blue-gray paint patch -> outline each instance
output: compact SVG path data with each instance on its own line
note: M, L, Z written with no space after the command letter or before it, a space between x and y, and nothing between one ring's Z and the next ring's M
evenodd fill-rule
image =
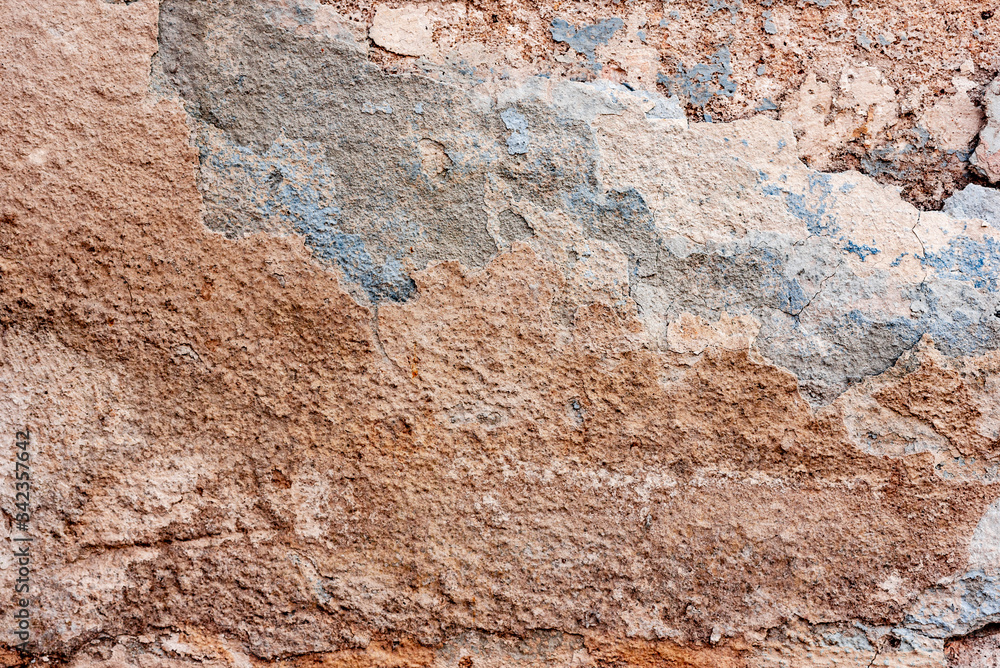
M871 38L868 35L864 28L858 30L856 36L856 40L857 44L866 50L871 50L872 42Z
M778 30L776 25L773 20L773 12L769 10L764 12L763 13L763 28L766 33L770 35L777 34Z
M888 317L884 314L861 311L850 307L851 300L833 302L827 297L823 309L836 308L829 316L804 328L800 324L800 318L782 315L776 318L765 318L758 344L765 355L793 371L798 376L802 393L812 401L823 403L831 400L850 386L869 376L876 375L891 367L902 353L916 345L924 331L919 322L900 317ZM849 287L854 278L844 286Z
M895 145L889 145L872 149L869 154L861 158L862 169L864 173L875 176L888 176L899 179L906 179L910 171L899 159L913 149L908 143L901 146Z
M733 77L731 54L727 46L723 46L717 50L708 63L698 63L689 68L682 63L678 63L675 73L671 75L659 73L657 78L659 83L663 84L669 92L684 96L695 106L704 107L716 95L731 97L736 93L737 84Z
M361 237L344 231L341 221L342 210L334 197L333 173L322 157L322 149L317 145L298 141L275 143L262 157L245 147L234 145L212 147L206 144L201 147L202 156L209 169L246 184L243 204L252 206L261 218L281 220L299 233L316 257L336 265L343 273L347 281L359 284L374 303L385 300L404 301L415 291L415 284L403 270L397 258L387 257L382 263L375 260Z
M781 187L767 185L762 188L763 193L770 196L784 196L786 206L790 212L805 223L810 234L825 236L837 232L840 228L835 218L829 212L829 206L834 200L830 199L832 194L831 175L815 172L809 175L807 190L802 193L793 192Z
M378 302L386 299L399 302L409 299L416 290L415 283L406 273L397 258L390 257L381 265L376 263L366 249L363 239L358 235L344 233L338 230L335 221L325 220L316 225L296 224L296 230L304 236L305 241L318 257L335 263L344 273L347 280L361 285L373 302Z
M578 53L586 56L590 61L594 61L596 57L595 49L598 45L607 43L616 31L624 28L624 23L621 18L613 17L596 24L577 28L562 19L553 19L550 29L554 41L566 43Z
M868 257L882 252L877 248L863 244L857 244L852 241L848 241L844 247L844 251L857 255L863 262Z
M822 634L823 641L828 645L864 653L874 652L875 649L859 628L854 633L846 634L842 632L826 633Z
M755 110L757 112L778 110L778 108L776 104L768 98L764 98Z
M976 355L1000 348L1000 318L996 315L1000 306L996 293L988 293L978 289L966 282L936 277L932 277L916 288L910 296L925 309L921 319L921 326L933 339L938 349L949 355Z
M707 9L706 10L706 16L710 16L721 10L726 10L730 12L731 18L731 23L735 24L736 20L736 16L742 7L742 0L734 0L733 2L729 2L726 0L709 0Z
M598 191L583 186L565 196L565 209L581 219L588 236L617 243L629 259L631 277L647 276L657 274L657 260L662 241L656 229L653 215L641 194L636 189Z
M598 192L581 187L568 194L567 201L569 208L582 217L592 228L593 233L602 226L597 222L599 218L610 216L619 219L627 226L641 229L652 238L656 238L655 227L652 213L644 199L636 189L612 190L605 192Z
M971 283L978 289L997 290L1000 273L1000 241L991 237L985 237L982 242L963 236L951 240L945 249L937 253L926 253L922 259L923 264L935 268L938 276Z

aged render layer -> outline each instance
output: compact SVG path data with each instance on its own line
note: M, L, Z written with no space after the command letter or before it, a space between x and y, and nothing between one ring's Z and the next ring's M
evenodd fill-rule
M769 0L369 2L297 0L0 0L0 496L5 532L0 558L0 661L115 668L518 666L996 666L1000 655L1000 197L1000 45L992 6L977 1ZM26 654L15 645L15 431L31 429L31 644Z

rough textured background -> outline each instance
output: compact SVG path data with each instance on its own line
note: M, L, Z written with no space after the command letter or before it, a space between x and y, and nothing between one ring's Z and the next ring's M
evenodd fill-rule
M37 660L83 668L454 666L996 666L1000 649L1000 195L991 184L1000 177L1000 45L992 5L956 0L895 5L861 0L624 2L317 3L313 0L0 0L0 410L4 523L12 531L13 433L26 424L34 431L33 655ZM10 622L15 567L10 548L0 552L0 609ZM0 657L8 666L32 660L10 650Z

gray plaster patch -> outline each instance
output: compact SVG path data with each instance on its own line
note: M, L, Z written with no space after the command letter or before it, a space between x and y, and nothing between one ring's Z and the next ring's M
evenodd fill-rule
M373 114L379 112L389 114L393 113L392 106L387 103L375 104L367 101L362 104L362 113Z
M471 267L482 267L498 250L487 230L482 201L485 174L493 173L517 195L545 204L557 201L559 190L592 181L594 144L587 130L549 115L534 128L530 138L522 131L506 137L505 125L487 97L422 77L388 75L367 61L356 45L336 40L304 37L271 22L269 15L237 1L166 0L160 7L159 56L166 81L179 93L198 131L195 138L201 154L200 186L206 202L206 225L234 238L257 231L290 229L302 234L318 259L331 262L371 301L410 298L413 288L406 267L421 268L431 261L456 259ZM506 121L527 128L532 111L524 109L507 114ZM530 153L528 163L511 164L507 155ZM394 113L403 109L414 109L414 114Z
M526 130L528 126L527 120L523 114L512 108L508 108L501 113L501 118L507 129L512 131L506 141L508 154L513 155L527 154L530 144L530 137Z
M976 569L968 572L949 582L941 583L925 592L906 615L904 622L905 628L932 638L946 638L968 634L991 623L1000 622L1000 577Z
M508 130L517 131L524 131L527 127L527 120L523 115L513 108L508 108L501 113L501 118Z
M964 189L956 191L944 202L944 211L958 218L974 218L983 220L988 223L994 228L1000 230L1000 191L975 184L969 184Z
M682 120L686 117L677 97L673 95L666 97L651 92L650 98L654 103L654 107L646 113L646 117L650 119L673 120Z
M955 307L936 304L926 316L906 318L855 308L857 297L885 293L884 279L861 279L850 270L843 259L844 250L837 239L818 235L800 243L780 235L755 233L740 241L710 245L671 244L660 235L642 195L635 190L600 192L578 189L567 198L567 207L582 220L590 237L616 242L629 259L629 279L632 292L642 309L660 309L668 321L688 312L714 322L722 312L732 316L751 315L763 324L756 346L769 359L795 373L804 396L815 404L829 403L852 384L887 370L903 352L913 347L927 331L941 332L940 309ZM813 215L813 210L792 197L792 203ZM643 301L644 294L656 294L656 303ZM969 334L960 326L951 337ZM965 346L978 344L965 340Z
M513 241L527 239L533 236L534 232L523 216L509 209L506 209L498 215L498 225L497 232L503 246L509 246Z
M969 564L970 568L987 569L997 569L1000 565L1000 501L994 501L987 509L977 525L970 542L969 549Z
M336 267L359 302L403 301L416 295L411 273L435 261L453 260L479 268L516 239L534 239L525 217L507 208L490 219L483 203L486 188L545 213L559 211L590 240L618 248L627 259L627 290L640 314L668 321L688 312L715 323L724 314L750 317L761 326L754 345L761 355L797 375L803 395L814 404L827 403L863 377L883 372L927 333L947 356L975 354L1000 348L1000 241L962 236L917 258L927 277L913 283L870 237L850 238L835 214L837 197L851 197L851 184L835 185L833 176L812 171L794 187L783 173L745 172L746 182L732 181L741 193L782 211L809 236L805 239L749 230L741 238L697 244L664 228L638 186L602 187L599 164L629 156L601 155L591 123L642 101L649 119L684 119L677 94L698 106L735 90L728 48L721 47L711 59L663 78L674 89L670 97L610 83L549 82L539 78L498 94L496 102L468 86L446 85L424 76L390 75L368 62L356 44L299 35L235 0L164 0L160 6L159 61L165 81L180 95L190 116L200 157L198 182L205 202L205 225L235 239L259 231L300 234L318 261ZM711 136L679 125L670 128L678 144L656 158L706 172L690 182L689 198L728 197L706 185L722 163L740 165L751 138L734 133L715 163L684 158L684 144ZM949 199L949 212L996 221L995 191L972 186ZM569 291L558 298L569 313L576 295ZM788 145L779 138L777 155Z
M530 138L526 133L520 132L512 132L506 141L508 153L511 155L517 155L526 154L528 151L530 143Z
M579 189L568 196L566 207L583 221L589 237L615 242L629 258L629 289L643 311L657 310L668 321L688 312L712 322L723 312L731 316L751 315L762 325L755 345L766 358L796 374L804 397L816 404L827 404L852 385L888 369L927 333L947 355L981 354L1000 345L1000 296L986 289L995 278L1000 261L994 262L985 243L977 255L967 248L936 261L935 271L900 295L924 306L903 316L858 303L876 304L892 291L890 274L882 270L864 278L854 273L844 256L853 256L863 262L881 252L871 244L844 238L828 209L834 197L828 175L813 174L805 193L783 192L786 204L814 233L807 241L795 241L774 233L753 233L739 241L701 245L673 243L661 235L641 194L635 190L603 192Z

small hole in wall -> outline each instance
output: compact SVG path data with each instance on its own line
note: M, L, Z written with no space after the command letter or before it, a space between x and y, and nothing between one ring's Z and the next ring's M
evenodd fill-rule
M992 18L994 13L993 12L993 11L988 10L986 11L981 12L981 18L984 20L988 20Z

